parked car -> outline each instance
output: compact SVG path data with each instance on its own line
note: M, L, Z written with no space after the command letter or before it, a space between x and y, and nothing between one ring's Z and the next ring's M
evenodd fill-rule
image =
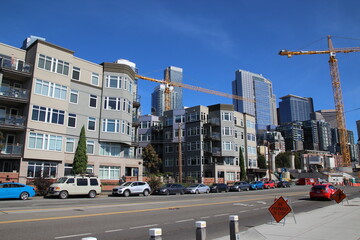
M131 195L137 195L144 194L142 195L147 196L150 194L151 190L151 189L148 183L140 181L135 181L131 182L126 182L124 183L120 186L113 188L112 193L112 195L122 195L126 197L130 196Z
M24 184L18 183L1 183L0 186L0 199L13 199L11 198L17 199L26 200L30 197L36 196L35 195L35 191L33 187Z
M250 188L251 190L264 189L264 183L261 181L254 181L250 183Z
M233 184L230 188L230 191L245 191L243 190L249 191L250 189L250 187L249 183L244 181L239 181L241 182L235 182L234 185Z
M211 185L210 188L210 192L216 192L216 193L224 191L224 192L228 192L229 190L229 186L227 184L221 183L215 183Z
M62 199L66 198L70 195L87 195L91 198L97 197L96 195L101 193L101 187L102 189L101 181L97 177L84 175L77 176L68 176L59 178L56 182L51 185L50 186L48 191L47 196L57 196Z
M264 188L267 189L273 188L274 190L275 186L275 182L273 181L265 181L264 184Z
M210 187L206 185L202 184L195 184L191 185L185 189L185 193L192 193L196 194L203 193L209 193L210 191Z
M277 186L278 188L282 187L283 188L290 187L290 183L287 181L281 181L279 182L278 182Z
M179 194L183 195L185 192L185 187L183 185L179 184L166 184L160 188L159 188L154 191L154 194L161 194L165 195L174 194Z
M332 200L332 196L336 191L337 189L331 184L315 184L311 189L309 194L311 200L320 199L325 199Z

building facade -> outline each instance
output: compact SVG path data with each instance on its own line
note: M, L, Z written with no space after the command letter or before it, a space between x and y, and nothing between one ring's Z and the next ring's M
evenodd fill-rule
M39 39L34 41L24 49L20 49L0 43L0 106L1 112L0 129L4 136L4 147L0 157L0 172L17 172L19 176L19 181L24 183L36 177L44 177L55 178L71 174L73 160L81 128L84 127L86 131L88 163L87 171L99 176L102 180L118 180L121 176L142 177L142 160L136 157L136 150L132 143L133 136L137 131L133 126L133 117L138 113L137 90L134 69L127 64L109 63L96 64L74 56L74 52L67 49Z
M152 115L161 116L162 116L164 111L165 111L165 86L160 85L156 87L155 88L152 94L151 103L151 111ZM170 81L171 82L183 83L183 69L178 67L170 66L164 70L164 79L166 79L168 73L168 77ZM173 87L171 94L170 105L170 109L183 109L182 88L180 87Z
M314 112L313 102L312 98L301 97L293 95L289 95L279 98L282 100L279 104L279 111L280 115L279 124L284 123L298 121L305 121L310 120L310 114Z
M233 100L233 103L235 107L235 111L252 115L254 115L256 119L256 126L257 130L266 130L268 126L276 126L278 121L277 119L276 106L276 97L273 93L272 83L261 75L242 70L237 70L235 73L235 79L232 83L232 94L240 96L249 99L254 99L254 102L247 101Z

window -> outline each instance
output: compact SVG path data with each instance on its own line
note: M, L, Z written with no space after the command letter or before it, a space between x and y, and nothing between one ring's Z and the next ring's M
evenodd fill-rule
M89 106L95 108L97 107L97 96L95 95L90 94L90 97Z
M66 147L65 151L68 152L73 153L74 151L75 143L75 139L73 138L66 138Z
M233 143L228 141L223 141L223 150L225 151L229 151L233 150L233 146L232 148Z
M190 156L192 157L188 157L187 160L187 165L189 166L200 165L200 157L198 156Z
M29 162L28 165L27 177L31 178L38 177L55 178L56 176L57 169L57 165L56 163L42 162Z
M87 186L88 184L88 179L86 178L77 178L77 186Z
M228 112L223 112L221 113L222 121L232 121L232 113Z
M116 88L121 89L122 87L122 77L120 76L113 76L107 75L106 78L106 87L109 88Z
M56 124L63 125L64 123L65 112L61 110L47 108L48 112L51 112L50 119L49 117L49 113L48 116L48 121L46 122L50 122Z
M32 114L32 120L36 121L40 121L45 122L46 120L46 115L47 111L46 107L42 107L34 105L33 107Z
M174 163L174 160L172 159L165 159L164 163L165 167L172 167Z
M72 78L72 79L76 80L80 80L80 68L76 67L73 67Z
M65 164L64 169L64 176L68 176L73 175L72 164ZM69 182L69 181L70 180L66 181Z
M74 103L77 104L78 102L78 91L74 90L71 90L70 95L70 103Z
M87 154L89 154L93 155L94 153L95 144L94 141L87 141Z
M68 116L68 127L76 127L76 114L73 114L69 113Z
M91 84L94 85L98 86L99 84L99 74L95 73L92 73L91 80Z
M39 56L38 67L45 70L61 74L66 75L68 75L69 69L69 63L64 61L60 60L47 56L43 55L44 54L39 54Z
M63 85L52 83L53 82L44 81L37 79L36 78L35 89L35 94L37 94L54 98L65 100L66 98L67 91L67 87Z
M183 123L185 119L185 116L183 115L176 115L175 118L175 123Z
M97 179L95 178L90 178L90 185L93 186L98 186L99 184Z
M43 107L34 105L33 108L32 113L32 117L31 119L35 121L39 121L57 124L63 125L64 123L64 118L65 112L61 110L54 109L48 108Z
M87 129L91 131L95 131L96 127L96 118L90 117L88 119L88 127Z
M101 143L100 144L100 155L105 156L120 156L121 149L121 145L116 143L109 143L103 142Z
M102 131L105 132L119 132L120 122L119 120L109 119L103 119L102 127ZM125 129L124 130L125 132Z
M225 157L223 163L224 161L224 165L234 165L234 158L232 157Z
M112 166L100 166L99 177L101 179L109 179L116 180L120 179L120 167Z
M30 132L29 137L28 149L50 150L53 151L62 151L62 136L51 135L36 133Z
M230 127L223 127L223 135L226 136L232 136L233 134L233 129Z

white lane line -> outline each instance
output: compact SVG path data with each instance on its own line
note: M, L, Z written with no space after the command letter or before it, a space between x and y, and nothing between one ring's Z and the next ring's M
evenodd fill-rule
M158 226L158 224L151 224L153 225L148 225L133 227L132 227L128 229L133 229L146 228L151 227Z
M226 213L222 214L214 215L214 217L227 216L229 215L229 213Z
M112 230L108 230L104 232L106 233L116 232L123 231L123 229L122 229L116 229Z
M55 239L59 239L70 238L82 236L90 235L93 233L83 233L85 234L81 234L71 235L65 236L55 237Z
M253 211L257 211L261 209L260 208L257 208L253 209Z
M206 219L211 217L209 216L203 216L205 217L200 217L200 219Z
M241 210L243 211L239 211L239 213L249 212L251 210Z
M263 207L260 209L267 209L269 207Z
M175 222L177 223L187 222L190 221L194 221L193 217L192 219L179 220Z
M266 202L262 201L257 201L257 203L262 204L264 204L265 206Z

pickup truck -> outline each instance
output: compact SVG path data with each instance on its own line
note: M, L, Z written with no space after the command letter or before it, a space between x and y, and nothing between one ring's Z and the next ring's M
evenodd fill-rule
M267 189L271 189L271 188L275 189L275 182L273 181L266 181L264 184L264 188Z
M261 181L254 181L250 183L250 189L255 190L260 189L264 189L264 183Z

